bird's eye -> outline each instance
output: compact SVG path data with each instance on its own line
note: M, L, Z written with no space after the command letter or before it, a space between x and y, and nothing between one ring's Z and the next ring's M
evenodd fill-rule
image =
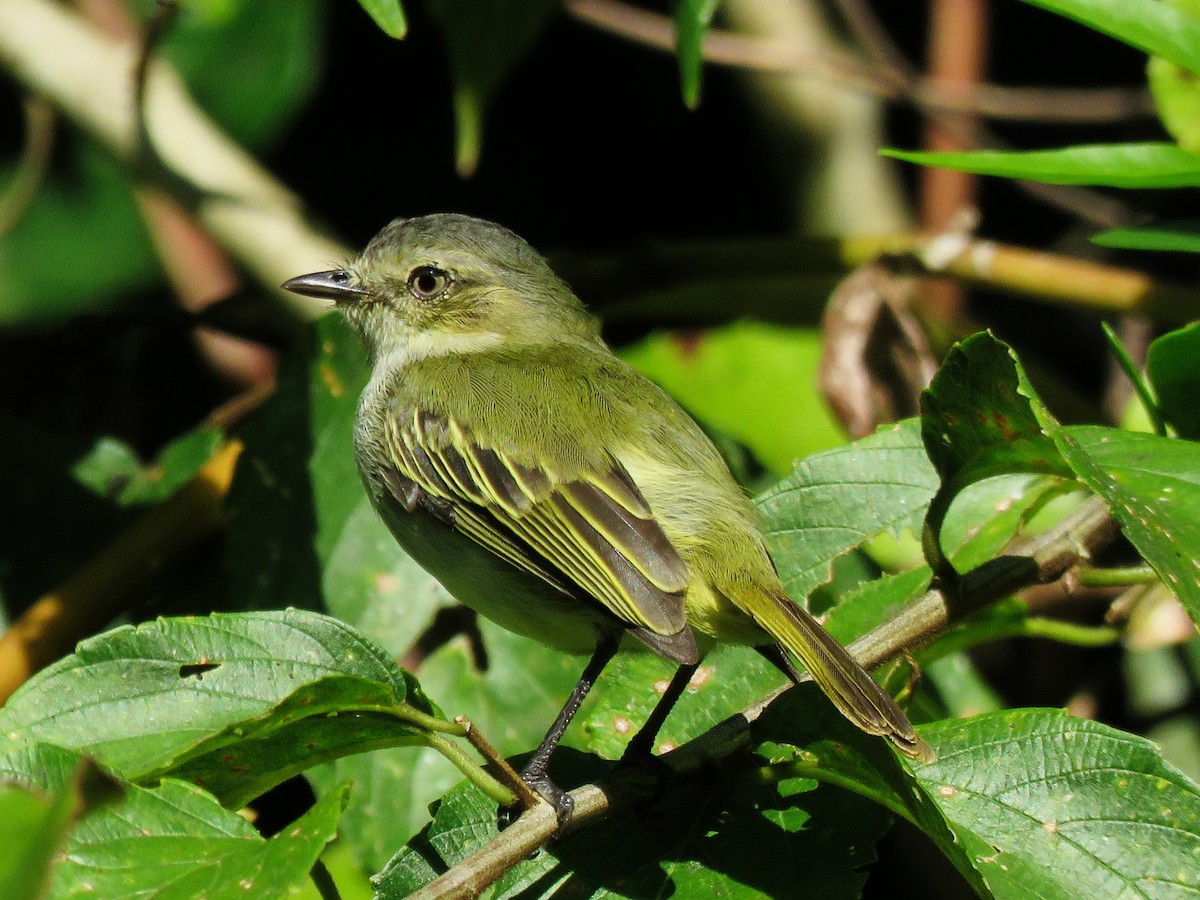
M452 279L449 273L441 269L431 266L420 266L412 271L407 282L410 292L418 299L427 301L436 299L445 293L452 283Z

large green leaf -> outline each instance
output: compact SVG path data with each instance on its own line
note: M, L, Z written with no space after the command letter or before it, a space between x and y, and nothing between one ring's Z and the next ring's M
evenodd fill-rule
M1200 892L1200 788L1161 759L1158 749L1144 739L1054 710L1017 710L992 713L965 720L947 720L922 727L921 732L937 753L936 762L906 767L880 743L854 733L834 714L807 708L803 717L787 694L755 726L754 733L767 742L758 750L776 765L837 783L882 803L921 827L980 895L1006 898L1103 896L1175 897Z
M987 175L1001 176L1057 184L1078 184L1130 188L1164 188L1200 186L1200 156L1168 143L1126 143L1122 144L1085 145L1049 150L1023 151L983 151L956 153L912 152L885 150L884 155L905 161Z
M0 325L56 322L83 311L111 307L124 292L149 288L158 277L158 269L146 231L118 163L69 132L61 164L43 185L17 225L0 239ZM11 179L11 168L0 172L0 178L6 185Z
M320 60L324 39L324 0L290 0L286 3L264 3L253 0L221 0L217 2L184 4L164 36L159 51L173 64L204 111L238 142L261 148L275 139L307 103L320 82ZM147 18L158 9L153 0L135 0L139 14Z
M1200 22L1176 5L1160 0L1025 0L1031 4L1073 19L1152 55L1162 57L1200 75Z
M994 897L1176 897L1200 894L1200 788L1161 759L1160 750L1148 741L1094 722L1072 718L1060 711L1027 709L994 713L971 719L936 723L921 730L939 755L934 763L913 768L916 779L937 805Z
M242 802L333 751L347 752L345 742L400 741L419 736L415 728L398 716L411 709L428 715L435 712L416 684L383 651L335 619L296 610L163 620L141 626L120 628L82 643L76 653L37 674L0 709L0 732L15 745L45 742L87 753L128 780L158 776L186 763L188 776L217 783L226 797ZM361 721L333 733L328 717L340 712L377 713L381 720L363 738ZM279 730L296 738L289 742L267 740ZM295 727L310 719L310 729Z
M807 458L787 477L759 497L757 503L765 521L768 547L790 595L799 600L830 578L832 561L880 532L917 527L938 483L923 446L917 420L909 420L854 443Z
M659 733L656 752L680 745L748 706L785 682L786 677L751 648L737 645L720 645L706 657ZM632 652L620 656L608 666L591 710L580 717L589 750L609 759L619 759L629 740L642 725L669 683L676 666L660 657L645 652Z
M1200 443L1096 426L1078 426L1061 429L1059 447L1081 480L1105 499L1129 540L1182 602L1194 621L1200 622L1200 566L1193 549L1200 546Z
M0 784L0 820L4 823L5 839L0 845L0 896L8 898L35 898L44 896L49 883L52 859L59 852L67 834L75 798L74 792L67 790L55 796L49 796L18 785Z

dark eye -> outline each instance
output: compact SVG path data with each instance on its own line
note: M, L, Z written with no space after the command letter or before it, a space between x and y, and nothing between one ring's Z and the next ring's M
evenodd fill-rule
M421 300L432 300L442 295L452 285L452 279L449 273L441 269L431 266L420 266L412 271L407 282L410 292L417 298Z

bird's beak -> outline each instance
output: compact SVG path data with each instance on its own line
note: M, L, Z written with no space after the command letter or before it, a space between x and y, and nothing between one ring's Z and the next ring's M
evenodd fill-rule
M334 269L300 276L290 279L281 286L285 289L301 295L332 300L337 304L351 302L368 295L367 291L352 284L352 275L346 269Z

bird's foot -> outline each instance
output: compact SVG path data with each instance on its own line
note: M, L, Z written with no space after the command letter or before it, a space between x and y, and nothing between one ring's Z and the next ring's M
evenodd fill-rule
M546 772L540 769L527 768L521 772L521 779L555 810L560 831L574 813L574 801L570 794L555 785ZM501 807L498 816L498 825L500 830L504 830L516 820L524 810L519 806Z

